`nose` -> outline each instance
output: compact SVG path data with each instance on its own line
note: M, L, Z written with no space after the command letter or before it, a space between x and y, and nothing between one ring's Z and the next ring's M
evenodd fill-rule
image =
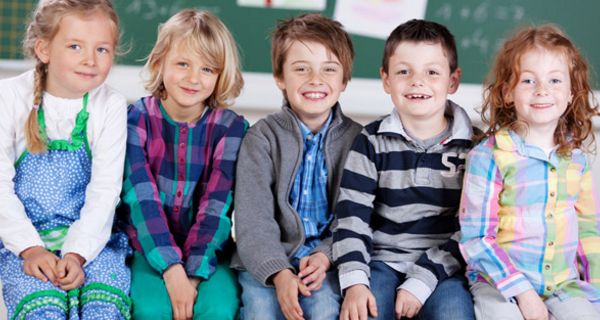
M423 78L422 74L420 73L414 72L411 79L411 86L416 87L420 87L424 85Z
M187 81L193 84L194 84L198 83L199 79L199 75L201 71L196 71L191 68L189 69L187 76Z
M84 61L83 63L88 66L95 66L96 64L96 54L95 50L86 50L84 54Z
M317 71L312 71L310 75L310 84L315 85L319 85L323 83L323 81L321 77L321 74Z
M535 90L535 95L542 96L549 94L545 84L541 81L540 81L536 83Z

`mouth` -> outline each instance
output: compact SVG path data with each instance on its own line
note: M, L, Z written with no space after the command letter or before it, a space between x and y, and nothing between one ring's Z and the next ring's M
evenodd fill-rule
M181 89L184 93L192 95L197 93L198 92L200 91L195 89L184 87L180 87Z
M311 92L306 92L302 93L302 95L305 99L312 100L319 100L325 98L327 95L327 93L323 92L319 92L309 91Z
M96 75L95 73L81 72L76 72L77 75L83 78L90 79L95 77Z
M431 95L421 94L406 94L405 97L406 98L410 100L426 100L431 98L432 97Z
M535 109L544 109L552 107L553 104L549 103L536 103L534 104L530 104L531 107Z

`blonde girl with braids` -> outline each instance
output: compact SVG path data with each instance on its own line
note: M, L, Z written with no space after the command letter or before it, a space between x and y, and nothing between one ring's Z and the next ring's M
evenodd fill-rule
M130 319L129 283L130 275L124 261L128 248L126 234L117 232L111 234L115 208L121 188L126 137L126 102L123 96L103 84L111 68L119 40L118 19L110 0L41 0L34 12L24 40L25 53L36 60L35 69L16 77L0 81L0 108L3 114L0 121L0 279L3 284L3 294L10 319Z
M477 319L572 319L585 320L600 319L600 209L594 186L591 166L584 153L594 141L592 117L597 115L597 105L591 89L587 64L578 50L562 31L551 25L521 29L509 38L501 48L487 82L482 117L489 126L486 137L468 156L459 216L462 234L461 251L468 264L467 270Z

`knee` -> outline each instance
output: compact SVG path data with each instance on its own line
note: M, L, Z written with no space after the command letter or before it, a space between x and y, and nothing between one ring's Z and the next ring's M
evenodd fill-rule
M171 310L167 310L164 305L147 303L134 303L132 307L132 315L133 319L138 319L142 320L147 319L171 319L172 314Z
M214 319L225 320L233 320L237 319L238 309L237 306L232 308L212 308L199 313L194 313L193 320L210 320Z

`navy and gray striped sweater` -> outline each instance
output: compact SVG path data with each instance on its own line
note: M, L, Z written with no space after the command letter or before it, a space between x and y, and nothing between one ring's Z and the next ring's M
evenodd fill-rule
M472 146L473 129L467 113L449 100L446 107L446 116L452 118L450 136L439 143L425 149L414 143L403 129L399 116L396 112L366 126L356 138L347 159L343 174L339 199L335 212L337 220L333 237L333 256L339 272L342 289L358 283L369 285L369 261L375 260L384 262L394 269L407 274L407 281L401 286L417 296L426 299L440 281L461 270L464 264L457 244L459 229L457 214L460 199L466 154Z

